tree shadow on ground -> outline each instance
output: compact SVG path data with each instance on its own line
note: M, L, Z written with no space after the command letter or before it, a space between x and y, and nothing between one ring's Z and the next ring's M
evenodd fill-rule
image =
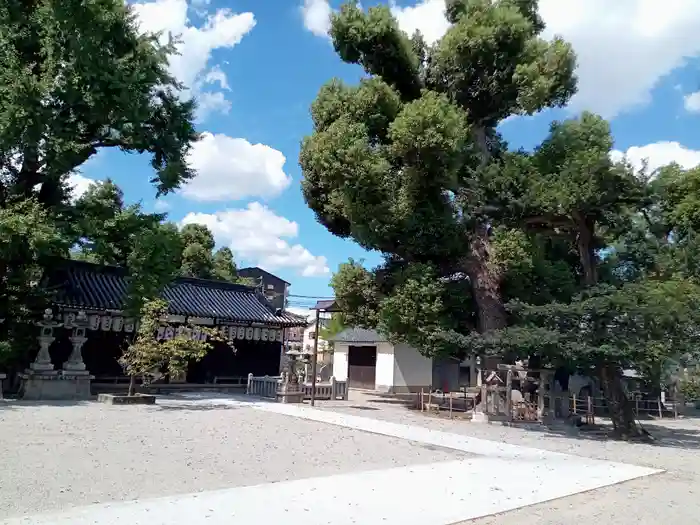
M172 404L160 404L156 403L156 405L151 405L152 408L156 410L165 411L197 412L202 411L227 410L237 410L246 407L242 406L238 406L221 404L184 404L180 405Z
M679 428L667 426L657 421L653 423L645 421L640 426L651 435L653 441L628 441L632 443L638 443L668 448L675 448L691 450L700 450L700 429ZM528 432L539 433L545 436L560 437L605 442L626 442L611 436L611 427L607 425L585 425L578 427L562 423L548 424L510 425L517 428L521 428Z
M693 413L678 419L657 419L650 416L641 418L637 423L652 436L652 441L629 441L629 443L639 443L659 447L692 450L700 450L700 419ZM583 425L579 427L564 421L557 421L551 424L531 423L507 423L503 421L492 421L490 425L505 426L533 434L562 438L603 442L626 442L611 436L612 427L607 424ZM421 414L414 395L397 395L372 393L364 398L363 403L347 407L359 410L364 406L380 406L402 408L416 415ZM422 413L425 418L456 422L467 418L472 411L453 407L453 416L450 420L446 403L439 412L427 411ZM477 425L477 423L465 422L466 425ZM691 426L697 426L697 428L687 428Z
M39 407L65 407L72 408L78 406L86 406L96 402L96 396L94 399L84 400L28 400L8 398L2 399L0 401L0 410L15 410L24 408Z

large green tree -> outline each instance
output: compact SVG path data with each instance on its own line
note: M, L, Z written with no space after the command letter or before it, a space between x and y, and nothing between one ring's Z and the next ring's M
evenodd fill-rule
M304 176L302 183L303 195L321 223L336 235L352 238L366 248L383 252L403 277L395 284L406 283L406 274L421 274L423 270L407 271L407 264L428 265L438 288L446 284L441 278L465 275L476 307L476 325L482 333L507 325L502 293L503 268L494 258L492 219L504 211L502 179L492 175L523 161L518 155L507 154L495 130L499 122L512 115L532 114L544 108L563 105L575 91L575 58L570 46L558 38L548 42L539 36L544 28L535 0L448 0L445 11L451 25L444 37L432 46L426 46L419 34L410 37L400 30L388 7L372 7L366 12L350 2L333 16L330 34L341 60L362 66L369 76L353 87L334 79L322 88L311 109L315 132L303 141L300 160Z
M0 186L0 204L9 200L36 197L43 205L54 206L66 201L67 194L66 177L103 148L118 148L124 151L150 154L154 174L152 180L159 194L170 192L195 175L185 160L191 144L197 137L193 124L194 101L182 101L179 91L180 86L167 71L168 57L175 51L172 45L160 46L156 35L139 34L134 14L122 0L9 0L0 4L0 169L5 175Z
M97 263L120 266L127 270L129 284L127 306L132 315L137 315L147 301L157 298L163 288L177 276L180 270L183 253L182 238L176 225L165 222L165 214L152 214L143 212L140 204L125 204L122 191L110 180L95 183L76 201L72 212L75 218L70 227L77 240L72 253L73 257Z
M8 0L0 4L0 205L5 226L15 232L25 230L29 236L9 235L3 239L12 243L0 256L0 297L25 297L34 289L34 275L49 265L53 256L66 254L81 227L71 207L71 190L68 178L101 149L116 148L122 151L149 154L153 170L151 180L158 194L169 193L196 174L186 164L186 156L197 135L193 126L194 101L182 99L178 82L168 73L168 58L176 50L172 44L160 45L157 35L140 34L131 8L121 0ZM0 318L8 319L4 326L8 332L23 315L16 300L2 302ZM119 258L123 260L124 250L120 248Z

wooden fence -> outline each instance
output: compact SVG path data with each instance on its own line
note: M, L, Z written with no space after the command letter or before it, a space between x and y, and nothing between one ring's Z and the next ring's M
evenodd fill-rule
M280 388L282 380L281 376L254 376L249 373L246 393L247 395L269 399L276 399L278 390ZM336 381L333 376L328 383L316 383L316 394L315 398L318 400L347 400L348 396L348 386L346 381ZM310 399L312 387L311 383L308 382L300 385L300 389L304 392L304 399Z

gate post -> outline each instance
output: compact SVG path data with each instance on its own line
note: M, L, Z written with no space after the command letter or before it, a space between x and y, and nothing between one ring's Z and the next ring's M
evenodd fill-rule
M249 372L248 376L246 392L246 395L251 395L251 391L253 379L253 374Z
M336 380L334 376L330 376L330 381L331 399L334 400L337 398L337 389Z

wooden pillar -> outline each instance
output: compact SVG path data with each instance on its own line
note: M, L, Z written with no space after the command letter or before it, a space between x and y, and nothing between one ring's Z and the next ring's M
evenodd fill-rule
M538 404L537 413L538 421L541 422L543 421L544 413L545 410L544 399L546 388L546 373L543 371L540 372L538 391Z
M314 345L313 349L312 366L312 378L311 382L310 405L315 406L316 390L317 366L318 356L318 341L319 335L320 313L320 309L316 309L315 330Z
M477 386L477 362L476 355L472 354L470 358L469 373L469 386L472 387Z
M508 423L512 422L513 413L512 402L512 376L513 372L509 369L507 372L506 381L506 413Z

